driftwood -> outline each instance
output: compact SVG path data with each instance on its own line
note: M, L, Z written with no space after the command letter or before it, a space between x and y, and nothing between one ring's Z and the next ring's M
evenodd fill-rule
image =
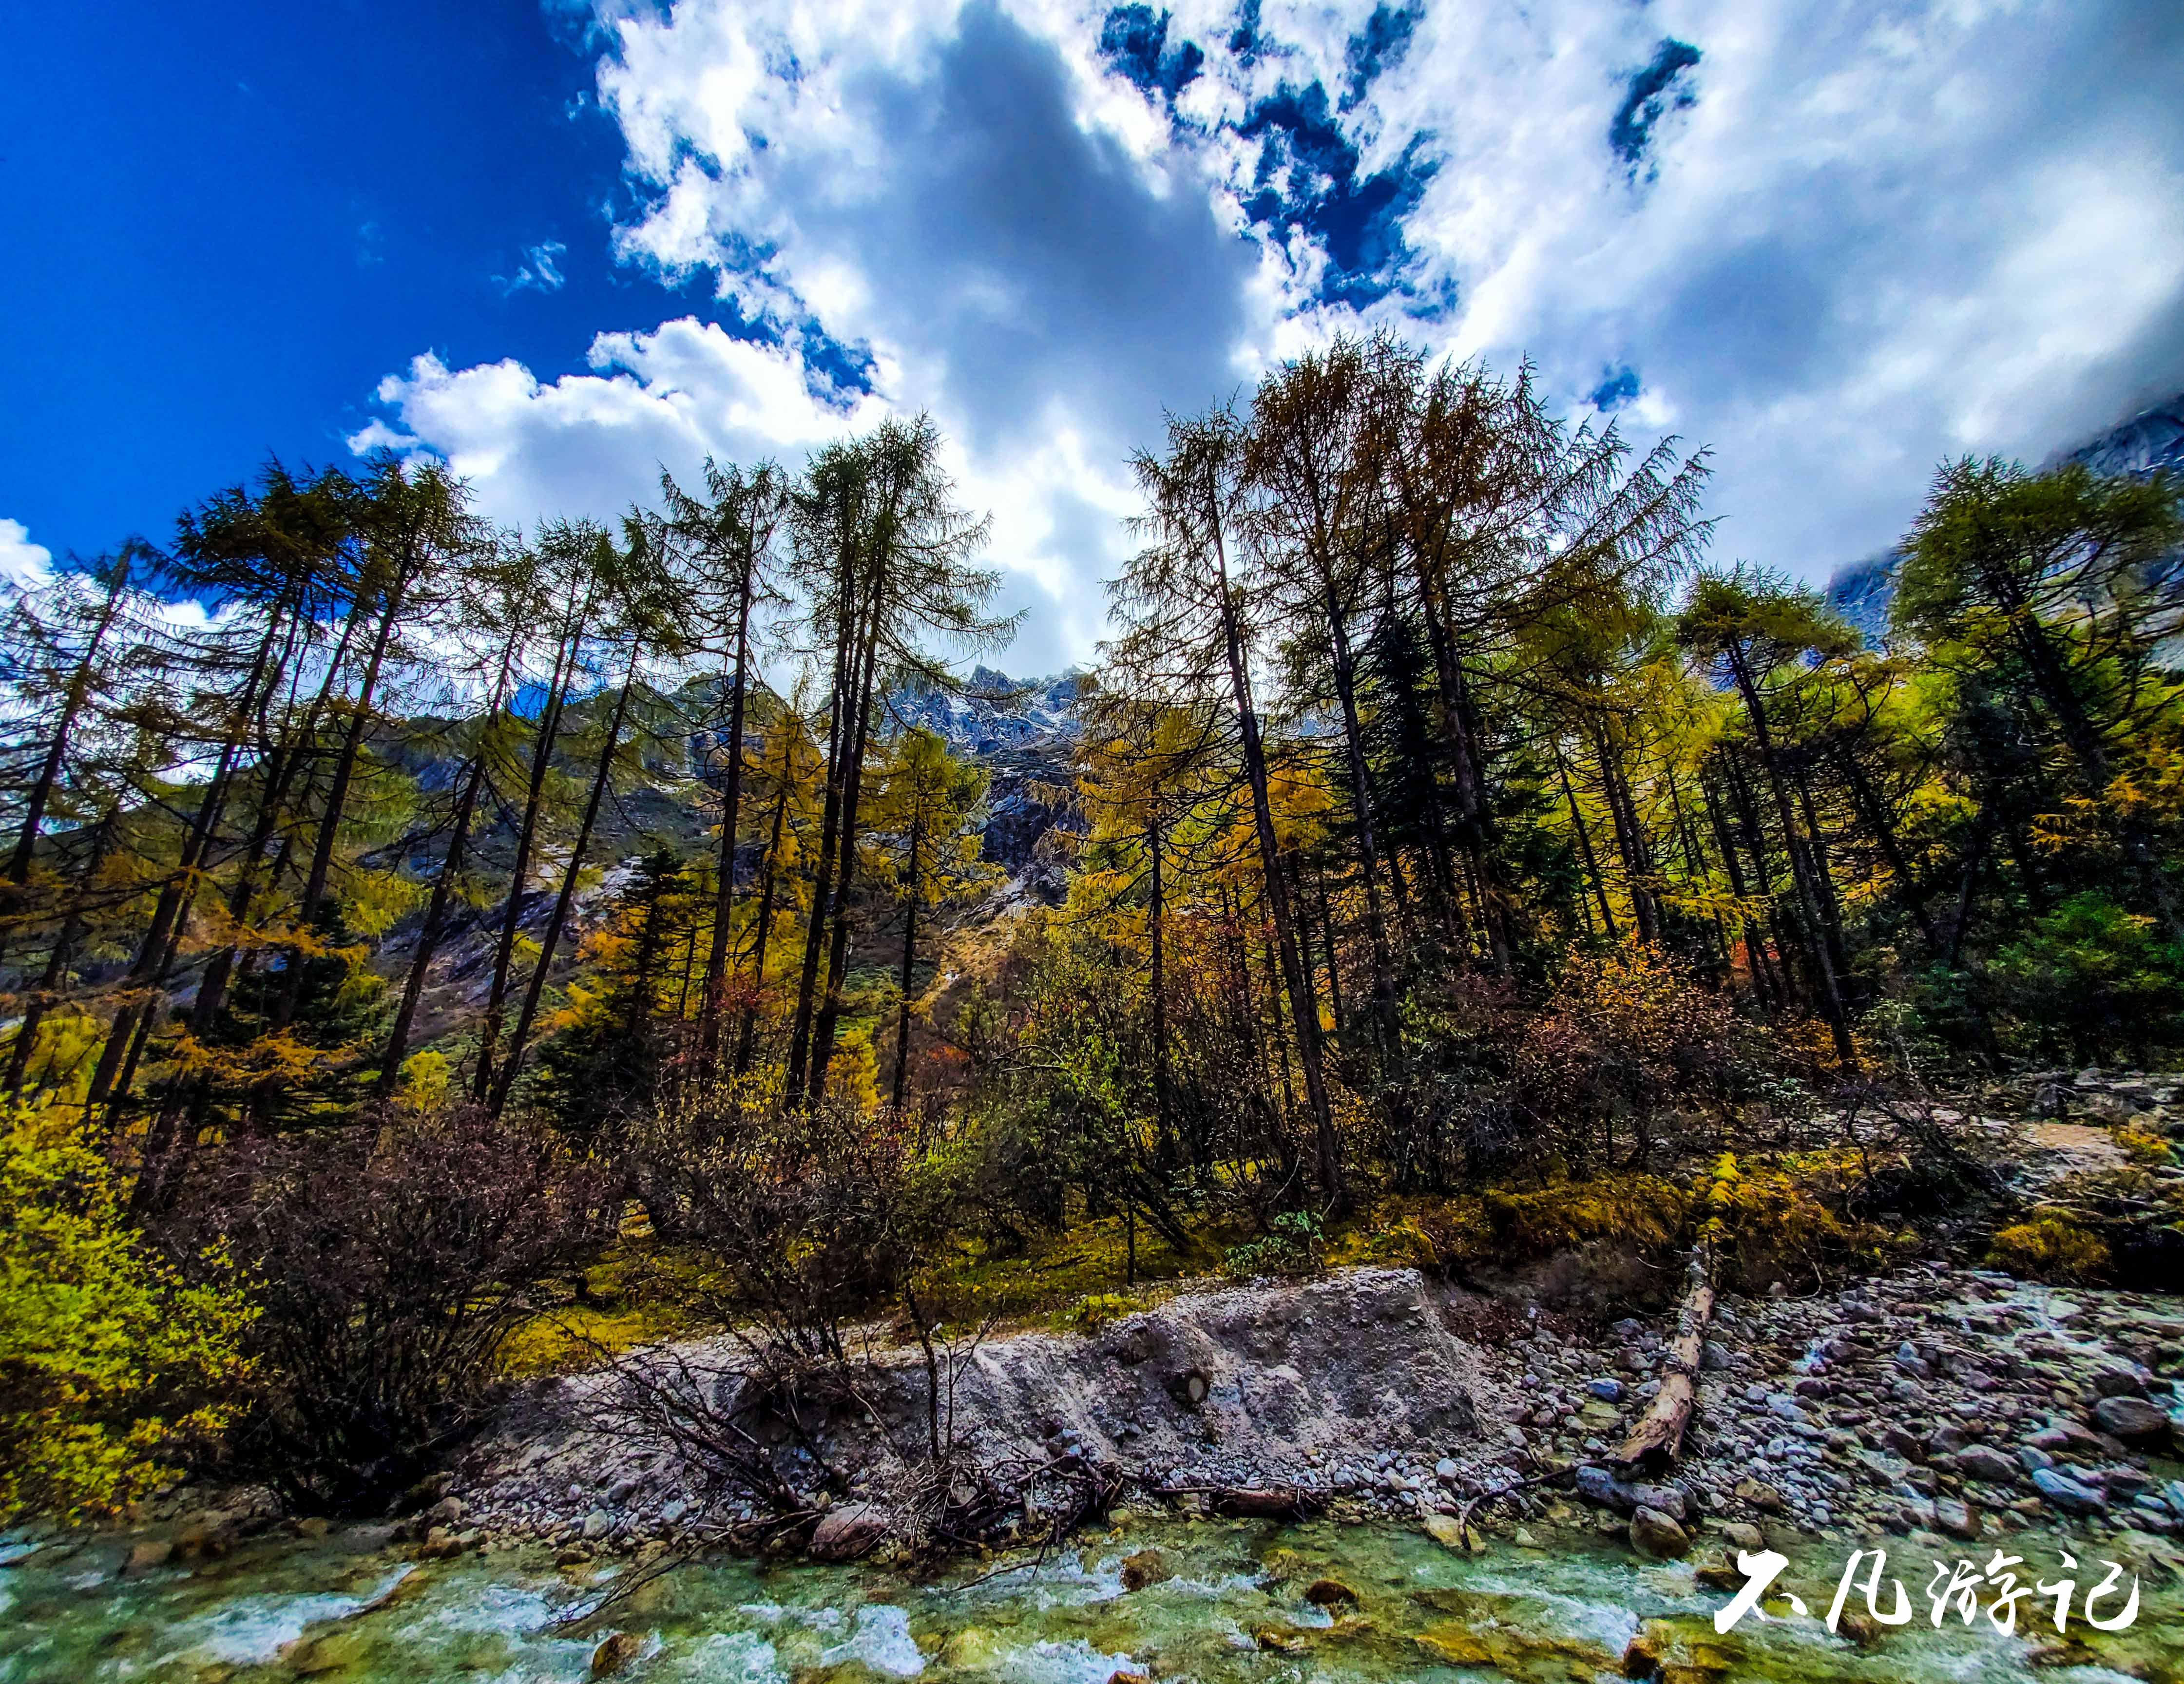
M1676 1335L1669 1346L1658 1394L1612 1460L1628 1469L1658 1470L1675 1460L1696 1398L1704 1341L1714 1304L1710 1250L1703 1242L1693 1249L1688 1269L1686 1292L1679 1309Z
M1297 1521L1311 1518L1324 1510L1325 1497L1295 1486L1258 1488L1195 1485L1168 1485L1160 1487L1156 1495L1170 1499L1192 1496L1204 1497L1207 1508L1213 1514L1232 1518L1261 1518Z

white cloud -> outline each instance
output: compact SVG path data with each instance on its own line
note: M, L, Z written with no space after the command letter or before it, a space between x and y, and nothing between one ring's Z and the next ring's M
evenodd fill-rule
M31 542L26 527L14 519L0 518L0 582L20 590L36 590L51 581L53 556L49 549Z
M481 511L505 523L529 525L543 516L611 515L655 493L661 466L688 479L709 453L726 461L799 456L814 443L875 422L883 411L873 399L838 406L814 395L795 350L733 339L718 326L683 317L645 333L601 333L588 355L593 371L543 382L511 360L453 371L428 353L382 382L376 397L395 421L373 420L347 441L352 449L430 450L473 484Z
M545 293L558 292L566 282L558 264L566 254L566 246L560 241L548 240L525 248L525 260L513 277L494 276L504 294L510 297L516 292L528 289Z
M1351 63L1373 6L1266 0L1251 62L1228 50L1240 16L1230 0L1178 0L1165 41L1202 47L1205 70L1169 103L1113 73L1098 53L1105 7L1060 1L685 0L660 10L602 0L599 99L621 125L643 209L616 237L623 259L678 280L709 276L743 316L771 321L781 343L754 346L691 319L597 339L590 372L541 382L512 362L452 371L426 357L380 388L391 420L360 433L447 454L504 518L616 510L705 453L788 459L890 408L931 410L950 435L966 498L995 512L994 555L1034 622L1009 664L1026 671L1086 655L1101 623L1099 580L1124 553L1128 449L1157 438L1162 411L1224 397L1267 363L1363 315L1452 354L1533 358L1573 410L1611 371L1630 368L1642 386L1621 421L1713 447L1724 548L1818 577L1901 533L1937 459L1968 449L2036 456L2184 382L2184 120L2172 92L2184 56L2184 14L2161 0L1825 0L1756 8L1741 0L1574 0L1523 8L1428 0L1347 109ZM1641 158L1611 150L1610 120L1667 36L1702 54L1660 94ZM1284 148L1335 169L1274 228L1254 198ZM1318 81L1340 134L1267 122L1268 100ZM829 401L840 344L869 353L871 396ZM1345 198L1341 146L1357 149Z

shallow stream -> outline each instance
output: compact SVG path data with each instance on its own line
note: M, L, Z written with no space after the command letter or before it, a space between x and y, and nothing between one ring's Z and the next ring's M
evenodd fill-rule
M681 1565L570 1632L554 1624L598 1603L629 1566L556 1569L548 1551L526 1547L414 1564L366 1533L258 1539L216 1560L122 1575L129 1540L115 1536L34 1551L0 1542L0 1679L13 1684L143 1681L585 1681L604 1638L627 1632L620 1677L749 1684L875 1684L900 1679L1103 1684L1119 1671L1173 1681L1585 1681L1624 1677L1626 1653L1641 1637L1668 1680L2056 1681L2184 1680L2184 1601L2176 1573L2141 1551L2141 1609L2127 1631L2087 1631L2074 1603L2065 1638L2054 1633L2052 1597L2022 1601L2014 1635L1995 1630L1984 1588L1973 1623L1931 1624L1927 1555L1893 1540L1887 1572L1902 1580L1914 1613L1909 1624L1857 1644L1821 1625L1848 1546L1814 1545L1776 1581L1810 1609L1801 1620L1774 1598L1724 1637L1712 1623L1727 1593L1698 1583L1689 1564L1646 1564L1619 1544L1572 1531L1535 1549L1498 1539L1476 1557L1451 1553L1421 1533L1390 1527L1156 1520L1091 1537L1043 1566L968 1564L924 1580L877 1570L716 1560ZM2100 1558L2127 1553L2023 1533L2009 1542L2022 1583L2055 1577L2061 1547L2077 1552L2081 1587L2101 1577ZM1321 1607L1304 1593L1323 1580L1339 1581L1356 1603ZM1126 1592L1122 1563L1130 1558L1162 1581ZM1964 1546L1983 1569L1993 1547ZM2120 1592L2094 1611L2119 1613Z

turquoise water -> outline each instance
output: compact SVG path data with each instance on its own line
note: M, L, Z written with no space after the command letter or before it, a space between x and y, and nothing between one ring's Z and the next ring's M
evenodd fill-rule
M222 1559L120 1576L127 1540L106 1538L33 1553L0 1569L0 1681L584 1681L604 1637L630 1634L621 1677L746 1684L873 1684L904 1679L1103 1684L1117 1671L1195 1681L1562 1681L1622 1677L1625 1652L1641 1636L1674 1684L1724 1679L1981 1681L2036 1677L2064 1684L2184 1678L2184 1603L2174 1574L2139 1547L2142 1611L2128 1631L2055 1637L2045 1604L2021 1603L2018 1633L2004 1637L1986 1618L1930 1625L1927 1559L1899 1545L1889 1562L1914 1603L1914 1622L1861 1647L1821 1627L1846 1546L1817 1546L1777 1583L1802 1598L1814 1618L1749 1619L1724 1637L1711 1624L1726 1595L1697 1583L1689 1564L1652 1565L1580 1531L1543 1536L1540 1549L1496 1540L1479 1556L1453 1554L1420 1533L1388 1527L1158 1520L1091 1537L1045 1564L961 1564L928 1579L868 1570L722 1560L683 1564L571 1633L554 1623L593 1604L628 1567L554 1568L549 1553L528 1547L415 1564L356 1535L256 1540ZM2052 1577L2061 1542L2022 1534L2008 1543L2036 1577ZM1162 1581L1127 1592L1121 1564L1146 1550ZM1357 1600L1320 1608L1303 1593L1320 1578L1338 1579ZM2081 1583L2099 1577L2093 1551L2078 1542Z

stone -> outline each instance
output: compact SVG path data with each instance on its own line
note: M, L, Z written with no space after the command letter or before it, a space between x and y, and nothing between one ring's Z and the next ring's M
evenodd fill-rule
M2044 1502L2064 1513L2081 1515L2092 1515L2104 1513L2108 1505L2104 1494L2053 1469L2040 1469L2031 1473L2031 1480Z
M2135 1371L2110 1366L2099 1371L2092 1379L2096 1396L2103 1398L2145 1395L2145 1386Z
M1305 1601L1320 1607L1357 1606L1360 1600L1357 1592L1340 1580L1322 1577L1307 1586L1303 1593Z
M1683 1492L1673 1486L1652 1485L1639 1485L1633 1487L1638 1506L1668 1514L1680 1523L1687 1520L1688 1511Z
M2006 1485L2014 1482L2020 1472L2018 1464L1996 1450L1983 1445L1973 1445L1953 1455L1948 1464L1963 1477L1988 1484Z
M1925 1448L1917 1437L1900 1425L1892 1423L1881 1427L1878 1435L1884 1447L1894 1454L1910 1461L1925 1460Z
M2028 1475L2038 1469L2054 1467L2055 1464L2053 1458L2044 1451L2028 1444L2021 1447L2017 1453L2018 1464Z
M824 1561L846 1561L867 1554L886 1537L890 1522L887 1508L877 1503L856 1503L838 1505L825 1514L814 1531L808 1549L813 1559Z
M1934 1523L1941 1530L1959 1539L1971 1541L1978 1539L1980 1530L1977 1520L1965 1503L1953 1497L1942 1497L1933 1501Z
M320 1540L327 1536L331 1530L331 1522L324 1516L308 1516L296 1522L296 1531L298 1537L309 1540Z
M147 1538L137 1541L131 1549L122 1569L123 1573L134 1573L149 1570L167 1564L175 1551L173 1542L168 1539Z
M1719 1525L1719 1531L1726 1547L1733 1552L1757 1554L1766 1547L1764 1537L1758 1526L1745 1522L1729 1522Z
M1930 1433L1926 1442L1926 1453L1930 1460L1953 1453L1965 1447L1969 1441L1963 1430L1953 1425L1943 1424Z
M1632 1545L1640 1553L1656 1559L1676 1559L1689 1553L1691 1540L1684 1528L1674 1518L1659 1510L1641 1506L1634 1512L1628 1533Z
M1146 1548L1124 1558L1120 1564L1120 1576L1126 1592L1135 1592L1174 1577L1174 1570L1164 1553L1156 1548Z
M2102 1397L2092 1411L2093 1422L2100 1430L2128 1444L2145 1444L2166 1441L2170 1432L2168 1414L2142 1397L2118 1395Z
M591 1657L590 1676L596 1679L619 1675L642 1655L645 1644L642 1636L634 1632L617 1631L610 1634L596 1646Z
M671 1526L678 1523L688 1511L689 1505L686 1500L679 1497L671 1499L662 1504L659 1511L659 1517L661 1523Z
M1618 1404L1624 1400L1625 1389L1622 1382L1615 1378L1604 1376L1593 1379L1587 1382L1587 1390L1592 1397L1608 1404Z
M2103 1449L2098 1437L2081 1428L2065 1422L2057 1422L2030 1436L2025 1441L2030 1446L2052 1454L2069 1454L2081 1456L2098 1456Z
M1446 1548L1464 1553L1468 1549L1462 1530L1455 1517L1435 1513L1424 1514L1421 1523L1425 1532Z
M596 1541L605 1536L613 1529L614 1520L610 1512L604 1508L595 1508L586 1515L582 1524L582 1535L588 1541Z
M1732 1496L1767 1514L1781 1514L1786 1507L1786 1501L1782 1493L1771 1484L1747 1476L1739 1480L1733 1489Z
M459 1525L465 1513L465 1505L461 1499L451 1496L442 1498L426 1511L424 1518L429 1525L441 1525L452 1528Z
M1446 1483L1453 1483L1460 1479L1462 1471L1458 1464L1450 1458L1442 1458L1436 1462L1434 1471L1436 1478Z
M1733 1358L1729 1347L1719 1341L1709 1340L1702 1342L1701 1357L1701 1367L1703 1371L1716 1372L1727 1369L1732 1365Z
M1640 1505L1640 1497L1633 1486L1616 1478L1607 1469L1588 1464L1577 1469L1575 1478L1575 1489L1580 1497L1605 1507L1628 1513Z
M2100 1478L2101 1487L2112 1501L2132 1499L2149 1489L2153 1482L2149 1475L2137 1468L2120 1465L2105 1469Z

